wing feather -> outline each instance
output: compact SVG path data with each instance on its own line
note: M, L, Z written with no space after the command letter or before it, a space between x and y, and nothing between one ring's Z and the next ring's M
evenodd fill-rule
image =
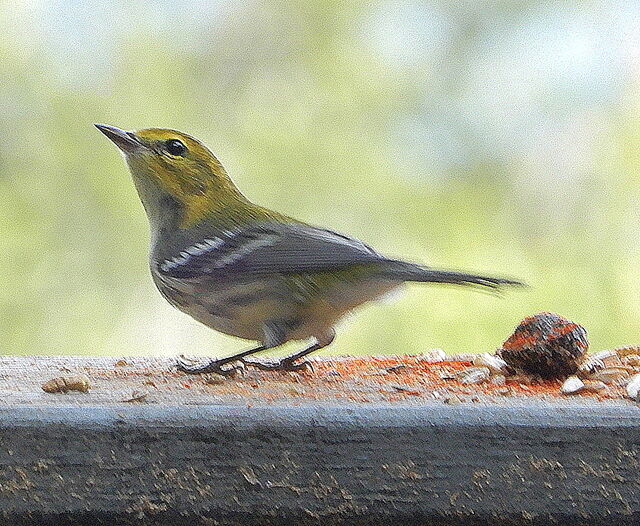
M321 271L361 264L389 261L360 241L331 231L300 224L287 225L273 224L264 224L234 231L226 231L218 236L209 238L185 248L175 257L158 262L158 270L167 277L186 279L230 276L238 278L277 273L289 273Z

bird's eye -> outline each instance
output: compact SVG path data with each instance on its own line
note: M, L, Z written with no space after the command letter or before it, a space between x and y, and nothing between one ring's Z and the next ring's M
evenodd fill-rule
M165 148L168 153L175 156L183 156L187 153L187 149L183 142L177 139L170 139L165 142Z

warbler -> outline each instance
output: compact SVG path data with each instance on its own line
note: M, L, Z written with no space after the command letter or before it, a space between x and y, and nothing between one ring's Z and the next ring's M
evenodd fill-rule
M264 369L295 370L308 366L302 358L334 341L336 323L346 314L361 304L374 300L407 282L445 283L493 288L521 284L514 280L435 269L383 256L361 241L326 229L315 227L253 203L240 192L214 154L195 138L179 131L156 128L128 131L96 123L97 128L113 142L124 155L150 224L150 270L158 290L171 304L209 327L226 334L259 342L258 346L234 355L197 365L179 359L177 368L188 373L217 373L225 375L234 372L233 362L244 362ZM279 346L288 341L314 339L312 344L276 363L263 363L243 360L247 356Z

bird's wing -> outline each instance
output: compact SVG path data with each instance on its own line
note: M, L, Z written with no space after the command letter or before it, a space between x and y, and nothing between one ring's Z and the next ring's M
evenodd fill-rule
M226 277L241 278L274 273L290 273L320 271L346 267L358 264L382 263L388 260L360 241L331 231L300 224L284 225L267 223L232 231L227 231L215 237L208 238L185 248L174 257L157 262L157 268L162 275L172 278L186 279Z

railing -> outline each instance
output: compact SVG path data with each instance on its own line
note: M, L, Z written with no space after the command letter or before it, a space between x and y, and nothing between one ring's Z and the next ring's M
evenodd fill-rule
M518 398L448 405L428 397L414 396L395 403L379 399L366 403L331 397L324 400L306 399L305 376L258 372L211 385L201 378L170 372L171 360L128 360L124 363L111 358L4 358L0 362L0 518L7 524L161 524L417 524L584 524L634 524L640 520L640 409L626 401L597 402L579 398L552 401ZM88 393L44 394L39 385L51 377L85 373L93 387ZM246 383L252 396L241 398L228 382ZM278 388L288 396L272 398Z

